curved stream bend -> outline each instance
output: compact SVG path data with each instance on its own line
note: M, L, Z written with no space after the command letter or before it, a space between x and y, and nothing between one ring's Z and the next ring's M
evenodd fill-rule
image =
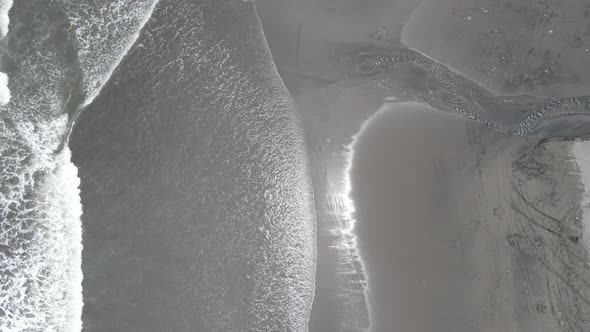
M521 136L537 134L547 137L573 138L587 136L590 132L590 96L551 98L545 99L527 95L498 97L468 78L433 60L419 53L404 47L390 45L375 47L351 47L343 44L344 54L340 59L347 66L347 81L336 84L371 84L383 90L386 97L399 101L419 101L441 111L457 113L475 120L496 131Z

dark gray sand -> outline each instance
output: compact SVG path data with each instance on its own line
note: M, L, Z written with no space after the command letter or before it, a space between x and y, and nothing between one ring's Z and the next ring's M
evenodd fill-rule
M586 141L582 141L574 143L573 151L580 169L581 176L585 191L582 201L584 228L584 240L587 248L590 250L590 142Z
M344 146L350 142L352 137L360 128L361 123L379 108L380 99L373 96L359 96L353 92L334 100L333 93L320 91L328 82L345 78L334 67L334 42L361 40L384 40L397 39L403 27L402 23L419 3L419 0L390 1L386 0L351 1L275 0L257 0L256 5L272 55L283 80L296 102L304 123L312 166L314 191L318 230L318 254L315 297L309 327L312 332L360 331L368 326L368 317L364 295L364 276L356 248L347 245L352 236L339 232L349 226L349 220L343 217L343 177L345 170L346 159ZM305 92L311 92L312 98Z
M348 215L346 172L349 145L361 126L380 106L381 92L368 86L336 93L325 85L342 78L334 62L337 51L334 44L379 41L397 44L401 41L422 53L471 77L477 82L497 92L512 94L520 93L585 94L585 46L574 37L546 26L585 14L582 9L564 2L482 1L467 4L459 1L426 1L412 14L421 1L323 1L257 0L257 7L274 61L302 116L311 159L318 228L318 260L315 297L309 326L311 332L360 331L369 324L367 305L371 308L372 331L588 331L588 303L589 282L586 252L580 241L582 233L580 203L583 196L579 172L568 142L550 142L537 147L538 140L501 136L456 117L411 106L399 121L391 114L379 119L377 128L363 131L356 150L352 182L355 200L359 251L347 229L355 222ZM583 21L570 19L567 26L583 30ZM396 143L386 144L371 135L388 136ZM369 282L369 302L365 302L364 285ZM559 39L544 40L550 35ZM486 20L479 18L489 12Z
M417 104L398 104L380 112L366 125L355 143L351 171L351 196L354 201L358 245L368 277L368 299L371 315L372 331L586 331L590 329L590 279L587 253L583 245L580 200L582 192L577 165L571 157L571 143L551 142L537 146L538 140L503 136L482 129L459 117L434 111Z
M457 171L465 164L465 150L469 148L465 120L457 116L434 113L417 104L397 105L388 112L377 115L364 129L355 145L351 173L352 197L355 203L356 231L360 249L369 277L369 297L374 331L390 331L394 326L396 331L436 331L453 331L467 323L474 315L469 297L459 296L473 278L473 273L465 263L464 241L467 225L463 225L458 206L465 204L472 206L474 197L453 195L459 181L466 181Z
M291 93L297 93L295 87L308 88L314 79L342 79L334 75L334 43L343 42L374 40L397 42L405 21L419 4L421 0L369 0L363 1L343 0L256 0L257 11L263 24L265 34L275 62Z
M497 92L507 94L529 93L545 95L587 95L590 85L590 41L588 37L590 30L590 3L577 0L549 1L530 1L526 0L510 1L482 0L475 1L449 0L427 0L422 2L405 23L401 39L403 44L453 68Z

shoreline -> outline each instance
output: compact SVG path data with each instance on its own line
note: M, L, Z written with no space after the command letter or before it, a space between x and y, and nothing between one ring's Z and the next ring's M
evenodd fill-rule
M581 182L584 187L584 196L581 203L583 212L583 223L584 231L583 235L586 248L590 253L590 142L586 141L575 141L573 149L573 154L580 169Z
M565 326L584 326L590 308L583 290L590 277L588 266L583 264L588 250L577 242L580 230L576 209L581 194L574 160L560 156L573 145L569 142L550 142L537 145L538 140L497 134L460 117L430 110L424 105L403 103L378 112L365 123L353 144L351 176L352 198L355 203L355 233L362 262L366 269L368 304L373 330L379 331L397 327L407 331L433 331L437 330L472 331L518 330L522 331L559 330ZM378 135L389 138L380 141ZM547 308L557 308L554 314Z

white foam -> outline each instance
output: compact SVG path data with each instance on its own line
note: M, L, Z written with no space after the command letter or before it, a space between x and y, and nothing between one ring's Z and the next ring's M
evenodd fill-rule
M0 290L0 324L2 331L81 331L82 292L81 251L81 206L79 192L79 181L76 168L70 161L70 151L66 148L55 156L54 152L61 141L61 136L67 124L67 115L55 119L37 124L17 123L12 138L21 137L19 141L10 138L8 131L4 131L0 137L1 166L0 181L0 249L0 280L4 286Z
M0 38L5 38L8 33L10 20L9 19L9 12L13 4L13 0L0 0Z
M0 106L4 106L8 104L10 100L11 96L11 93L8 87L8 77L5 73L1 72L0 73Z
M150 18L158 0L149 0L135 1L119 0L96 2L96 6L89 6L79 1L73 0L65 0L65 10L68 17L78 50L79 58L83 71L83 82L86 98L82 106L86 106L92 102L123 58L129 51L139 36L140 31Z
M68 118L64 111L64 101L59 96L59 88L66 76L59 58L55 57L51 47L44 48L46 40L33 36L32 47L38 48L40 52L31 52L22 59L23 66L12 83L14 95L2 114L11 121L10 127L0 120L0 286L0 331L80 331L82 307L81 234L81 208L77 170L70 160L70 153L67 146L56 155L67 129ZM81 19L72 25L79 37L90 37L86 40L77 40L87 96L94 96L136 39L139 30L151 15L155 1L151 0L129 2L121 0L87 3L82 1L64 0L65 12ZM8 12L13 2L0 0L0 30L2 38L8 32ZM0 104L6 105L11 98L6 74L0 73ZM32 96L25 94L31 80L43 86Z
M4 38L8 34L9 28L9 12L13 4L13 0L0 0L0 38ZM0 71L0 106L4 106L8 104L10 100L11 96L10 91L8 87L8 76L4 73Z

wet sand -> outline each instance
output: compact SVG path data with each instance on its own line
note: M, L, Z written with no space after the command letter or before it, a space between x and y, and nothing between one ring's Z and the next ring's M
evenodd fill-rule
M369 300L373 331L383 331L394 326L401 331L434 331L436 326L445 327L439 330L455 330L449 322L461 320L457 315L469 315L469 304L456 296L470 274L463 262L465 258L461 253L461 244L463 230L458 214L457 204L465 203L453 194L454 184L457 180L456 170L463 164L463 153L467 147L465 121L455 116L436 114L420 105L406 104L377 115L364 128L355 144L351 173L352 197L355 203L356 232L369 279ZM445 308L454 308L445 312Z
M83 269L84 304L83 321L85 331L306 331L314 289L315 261L315 228L311 190L303 137L290 98L272 64L252 2L199 2L187 1L160 1L138 39L96 99L81 114L70 139L73 161L79 168L84 234Z
M504 94L532 94L558 96L586 95L590 86L590 46L588 22L590 17L590 4L575 0L553 1L507 1L481 0L471 3L460 0L425 0L406 20L401 38L403 44L455 69L497 93Z
M346 166L346 146L365 120L379 108L380 100L374 96L360 96L354 92L334 99L334 93L321 90L328 84L345 78L339 68L334 68L334 42L357 40L397 40L405 19L421 1L417 0L390 1L386 0L371 0L362 2L325 0L321 1L303 0L257 0L256 5L273 58L285 84L293 96L304 124L312 167L318 234L318 254L315 297L308 330L315 332L361 331L369 325L364 293L365 278L355 247L346 244L352 240L352 236L341 231L349 227L349 221L342 216L345 209L343 180Z
M580 174L584 188L584 195L581 203L583 212L584 233L583 235L586 248L590 250L590 142L585 141L574 142L573 152L580 169Z
M417 104L397 104L386 111L382 110L367 123L355 142L351 171L351 196L354 201L358 245L368 277L368 299L371 316L371 331L550 331L589 330L588 277L588 256L580 239L582 234L579 202L581 195L577 165L572 158L565 158L572 146L566 142L552 142L537 146L538 140L498 135L481 128L460 117L433 111Z
M543 42L543 24L555 23L559 16L541 22L544 13L584 12L569 6L504 15L531 5L511 2L512 6L490 8L486 21L477 16L484 11L478 5L453 17L453 6L467 8L457 1L426 1L412 14L420 2L415 0L389 2L376 0L360 3L349 1L282 1L257 0L257 7L274 61L302 116L311 161L318 227L318 260L314 304L309 325L311 332L361 331L369 324L367 303L371 309L372 331L590 331L587 292L589 288L587 255L582 243L581 177L569 142L551 142L537 146L538 140L498 135L456 116L427 110L415 105L375 122L379 125L363 131L355 148L352 181L358 250L346 228L355 223L349 214L346 175L350 144L364 122L379 109L382 93L372 87L353 88L338 95L325 86L342 78L334 64L335 42L383 41L395 44L402 42L428 56L466 74L491 90L509 93L540 92L583 94L585 71L572 71L568 63L585 63L577 42L555 28L559 41ZM504 34L485 34L489 24L504 24L503 16L514 21ZM364 302L364 284L369 283L368 303ZM540 46L528 55L530 42ZM536 34L526 34L526 28L535 29ZM565 54L554 51L553 44Z
M263 24L265 35L279 71L291 93L297 93L314 85L314 79L343 79L334 68L334 42L376 40L397 43L405 21L419 4L421 0L367 0L362 2L347 0L256 0L257 11Z

